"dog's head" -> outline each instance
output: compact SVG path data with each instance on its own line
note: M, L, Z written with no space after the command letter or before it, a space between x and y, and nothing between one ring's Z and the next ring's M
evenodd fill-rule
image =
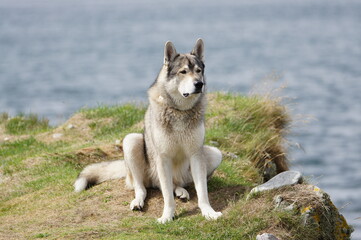
M164 65L166 68L168 85L170 85L180 93L182 97L187 98L194 94L198 94L204 92L205 87L204 68L205 68L204 61L204 44L202 39L198 39L191 53L187 54L178 54L172 42L166 42L164 50Z

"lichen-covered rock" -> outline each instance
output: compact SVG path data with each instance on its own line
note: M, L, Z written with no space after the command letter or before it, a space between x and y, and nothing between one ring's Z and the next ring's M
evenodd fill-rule
M352 227L348 225L344 217L340 214L338 210L332 202L329 195L316 186L303 184L293 187L292 191L285 191L274 198L275 205L281 209L284 209L291 204L293 204L295 208L293 209L298 209L299 213L301 216L301 223L305 226L309 227L310 231L314 231L315 239L330 240L349 240L353 231Z
M309 185L308 188L316 194L319 198L321 204L317 204L315 205L311 204L307 206L301 207L300 211L303 217L303 224L307 225L310 224L316 224L320 232L322 239L326 239L345 240L350 239L351 234L353 230L347 223L345 219L339 212L335 205L332 202L328 194L323 191L319 188L315 186Z

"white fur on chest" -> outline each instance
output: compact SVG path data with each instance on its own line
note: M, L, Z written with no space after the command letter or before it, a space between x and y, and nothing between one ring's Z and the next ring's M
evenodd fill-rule
M189 157L195 153L200 150L204 143L204 139L205 129L203 123L195 128L191 129L184 128L186 127L181 124L177 125L173 125L171 133L163 128L156 127L153 132L154 136L153 137L156 148L160 151L159 153L170 158L176 158L179 156Z

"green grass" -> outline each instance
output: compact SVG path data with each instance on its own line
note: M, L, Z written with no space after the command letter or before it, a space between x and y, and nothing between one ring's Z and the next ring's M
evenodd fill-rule
M36 115L35 114L31 114L27 115L21 114L13 118L9 118L8 115L3 113L0 117L0 122L5 122L5 129L8 134L18 135L25 134L32 134L37 133L44 132L50 129L49 122L48 120L44 118L40 118Z
M137 123L143 120L146 108L143 106L139 106L128 104L124 105L106 106L102 105L94 109L82 109L81 111L85 116L86 118L94 120L88 126L94 131L95 137L100 138L106 138L119 136L119 134L125 135L135 123ZM104 121L105 118L108 121Z
M274 210L271 197L267 195L258 195L248 202L245 197L248 191L262 180L261 171L254 166L277 157L277 153L284 153L283 145L289 118L284 108L276 101L255 96L249 97L230 94L212 93L210 97L210 101L206 117L206 144L218 145L224 154L223 162L208 183L211 202L223 210L224 216L216 221L207 221L201 217L194 198L190 203L177 203L176 221L163 225L157 224L155 219L160 215L153 210L162 208L161 195L159 191L154 191L150 196L148 209L143 213L134 213L128 210L133 193L120 187L118 181L109 181L79 194L74 194L72 185L81 168L90 162L110 160L121 157L113 144L115 139L120 139L130 132L139 132L146 108L130 104L117 106L102 106L80 110L79 114L88 121L89 132L80 126L70 130L61 125L56 131L63 131L66 136L72 136L71 131L78 131L76 140L69 138L57 140L45 137L39 137L39 133L51 136L54 130L47 125L46 121L31 116L19 116L11 119L5 114L0 115L0 127L10 134L12 140L0 144L0 221L3 225L0 230L0 238L39 239L198 239L254 239L257 234L268 229L276 229L281 237L297 236L297 232L303 232L299 225L299 216L294 213L280 213ZM19 137L19 134L30 134L30 137ZM95 137L89 140L81 135ZM194 194L194 189L190 187L190 192Z
M50 143L50 144L42 142L37 140L33 137L23 139L10 142L0 143L0 154L1 164L2 170L4 174L11 174L15 172L19 171L25 168L23 162L25 159L29 159L39 157L45 154L49 154L59 150L69 145L66 143L61 141L54 143Z

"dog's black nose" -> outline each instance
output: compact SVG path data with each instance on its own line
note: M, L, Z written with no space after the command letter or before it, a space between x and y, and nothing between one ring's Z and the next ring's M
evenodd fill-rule
M194 83L194 85L196 88L197 89L201 89L203 86L204 85L203 82L199 81L198 81Z

